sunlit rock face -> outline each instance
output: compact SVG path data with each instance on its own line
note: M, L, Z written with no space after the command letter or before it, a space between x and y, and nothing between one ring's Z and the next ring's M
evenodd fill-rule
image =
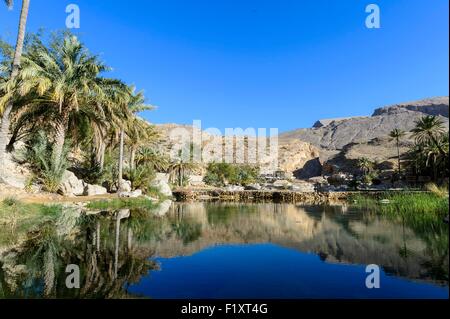
M241 136L231 139L227 138L223 136L213 135L194 127L187 125L166 124L156 126L160 132L161 137L158 144L161 151L167 153L176 145L183 142L186 137L189 142L194 141L194 136L201 136L202 152L208 144L214 142L214 137L219 143L219 152L224 160L228 161L228 154L232 160L231 162L239 164L253 164L258 166L262 174L271 174L278 170L282 170L293 176L300 170L310 161L319 158L319 149L307 142L296 140L283 141L275 137L271 139L261 137ZM204 163L196 169L195 173L201 176L205 173L206 163ZM313 172L311 170L308 174L314 176L320 175L320 169ZM187 137L179 134L185 130Z

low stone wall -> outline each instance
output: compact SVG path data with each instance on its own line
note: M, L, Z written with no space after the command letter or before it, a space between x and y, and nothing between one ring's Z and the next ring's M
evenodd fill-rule
M214 190L175 190L173 194L177 201L205 201L212 200L231 201L254 202L297 202L320 203L340 201L346 200L348 196L349 192L298 192L283 190L276 191L272 190L252 190L236 191Z
M382 199L385 197L386 191L358 191L336 192L298 192L286 190L255 190L233 191L228 191L220 189L180 189L173 191L174 198L178 201L213 201L218 200L222 201L259 202L294 202L317 204L343 202L349 199L350 196L356 194L373 197L375 199ZM403 192L393 190L389 192Z

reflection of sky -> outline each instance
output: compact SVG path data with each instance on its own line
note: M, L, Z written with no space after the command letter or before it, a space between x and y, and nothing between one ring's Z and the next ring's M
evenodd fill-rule
M151 272L138 283L129 287L128 291L133 294L144 295L153 298L449 298L449 288L392 277L381 271L380 284L380 289L367 289L365 285L366 275L365 266L336 264L323 262L316 254L303 253L271 244L253 244L251 245L225 245L208 248L188 257L162 258L156 259L161 266L161 270Z

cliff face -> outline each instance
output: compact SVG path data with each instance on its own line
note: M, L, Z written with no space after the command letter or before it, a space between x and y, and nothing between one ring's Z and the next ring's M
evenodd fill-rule
M314 165L314 160L318 161L319 155L319 149L310 143L298 140L290 140L278 141L277 153L270 149L271 145L270 141L252 137L247 137L244 142L244 152L237 151L236 140L234 141L233 158L235 163L249 163L249 144L254 147L260 143L265 142L267 147L266 152L263 157L258 153L258 163L261 173L272 173L278 169L294 175L299 175L311 177L320 174L321 169L320 165ZM177 143L181 142L181 138L177 133L183 132L179 130L184 129L188 143L193 140L193 130L197 134L201 134L202 138L202 147L207 146L211 142L214 136L191 126L187 125L165 124L157 126L161 136L158 146L163 153L168 153L172 146ZM214 150L225 155L226 149L225 145L226 141L223 136L216 136L219 140L221 144L221 149ZM203 163L196 172L201 175L204 174L207 164Z

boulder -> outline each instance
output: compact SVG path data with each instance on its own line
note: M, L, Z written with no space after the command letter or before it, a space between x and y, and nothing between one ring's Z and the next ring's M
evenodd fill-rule
M156 187L162 195L170 197L171 195L172 197L172 192L168 182L169 180L169 175L167 174L161 173L157 173L155 179L152 181L151 186Z
M0 158L4 157L4 162L0 166L0 182L13 187L21 189L25 189L27 182L32 176L31 170L27 167L25 165L21 165L15 161L14 156L10 153L0 154Z
M245 187L246 190L261 190L262 188L263 187L259 184L255 183L256 184L250 184Z
M225 190L228 191L232 192L237 191L242 191L246 189L242 186L236 185L229 185L225 187Z
M276 180L272 185L273 187L281 189L287 189L291 187L292 185L289 181L285 180Z
M119 197L126 198L136 198L142 196L142 190L138 189L137 190L129 192L121 192L119 193Z
M341 173L336 173L338 174L334 174L327 178L328 183L329 183L333 185L339 185L346 184L351 178L345 174Z
M76 196L80 196L84 194L85 189L85 185L84 181L81 180L76 177L74 173L69 171L65 171L62 177L62 180L59 191L63 194L62 195L71 197Z
M131 192L132 188L131 185L131 181L126 180L122 180L121 186L120 188L121 192Z
M189 185L194 186L203 186L206 184L203 181L203 175L195 175L193 174L188 176Z
M107 194L107 189L101 186L97 185L95 185L87 184L84 189L84 195L88 196L92 196L101 195Z
M306 183L298 183L291 185L290 190L298 192L314 192L315 190L314 184L304 182Z

